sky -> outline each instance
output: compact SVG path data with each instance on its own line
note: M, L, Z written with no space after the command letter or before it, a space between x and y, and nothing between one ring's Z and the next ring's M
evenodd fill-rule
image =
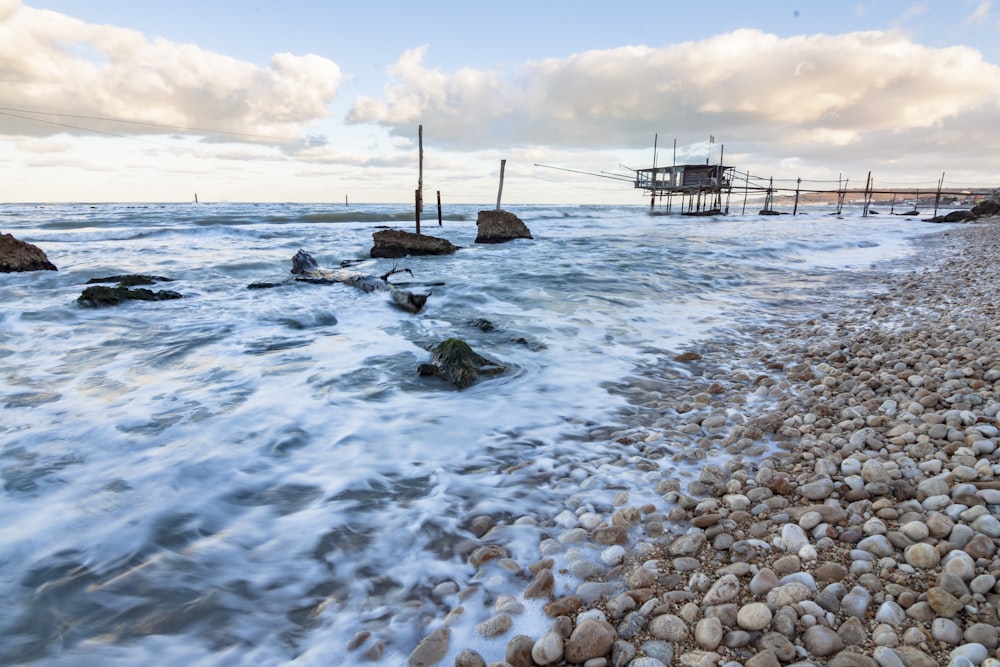
M628 182L607 177L658 164L722 162L755 176L832 188L841 177L861 187L870 171L879 187L934 187L943 174L946 187L1000 187L1000 6L992 0L824 0L746 2L505 0L501 3L431 0L362 2L299 0L0 0L0 202L168 202L205 201L412 203L419 176L418 128L422 126L424 199L440 191L443 202L495 204L501 161L506 160L503 201L510 204L641 204L644 196Z

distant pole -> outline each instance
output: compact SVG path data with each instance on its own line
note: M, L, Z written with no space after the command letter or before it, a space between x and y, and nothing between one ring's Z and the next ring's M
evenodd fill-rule
M416 233L420 235L421 202L421 193L419 188L415 190L415 211Z
M442 217L441 198L441 194L439 189L436 194L437 194L437 206L438 220L439 226L442 226Z
M418 177L418 195L417 199L418 215L422 206L423 174L423 152L422 129L422 124L418 126L418 140L419 154ZM419 217L418 219L418 234L419 232Z
M503 185L505 170L505 166L506 160L502 158L500 168L499 183L498 194L497 199L496 210L501 210L501 201Z
M747 202L749 186L750 173L748 170L745 174L745 190L744 195L743 206L741 215L745 215L745 211Z
M657 172L656 170L657 166L657 155L658 133L654 133L654 147L653 166L651 184L651 195L650 210L652 211L655 207L656 192Z
M801 181L801 176L797 180L797 185L795 194L795 198L792 215L796 215L799 201L799 197Z
M348 195L345 194L345 207L348 206L349 206Z
M199 203L198 196L196 192L194 195L194 201L195 203Z
M863 217L868 217L871 199L872 179L871 171L869 171L867 176L865 190L864 198Z

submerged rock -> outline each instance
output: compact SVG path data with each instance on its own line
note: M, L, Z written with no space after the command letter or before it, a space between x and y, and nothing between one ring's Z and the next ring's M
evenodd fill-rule
M13 235L0 233L0 272L24 272L44 270L57 271L57 267L49 261L44 251L32 244L16 239Z
M441 255L454 253L459 248L446 239L420 234L398 230L384 230L373 233L374 244L369 255L374 258L399 258L407 256L424 255Z
M524 223L514 214L506 211L497 209L498 210L485 210L478 213L477 223L478 233L475 243L502 243L521 238L532 239L530 231Z
M437 375L449 381L460 389L468 387L482 374L497 374L502 372L506 369L500 364L485 358L473 351L469 345L460 339L450 338L435 346L432 356L432 363L421 364L418 369L420 375Z
M161 282L172 282L172 279L166 277L140 274L124 274L99 278L93 278L87 281L87 284L117 283L122 286L131 287L142 285L152 285Z
M142 288L130 289L124 286L110 287L98 285L86 288L76 302L89 307L103 307L117 305L129 300L152 301L170 300L182 298L181 294L168 290L154 291Z

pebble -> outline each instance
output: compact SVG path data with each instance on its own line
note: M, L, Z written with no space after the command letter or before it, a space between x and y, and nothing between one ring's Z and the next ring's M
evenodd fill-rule
M860 296L857 308L834 301L830 315L777 327L723 352L739 352L740 369L727 371L725 355L700 350L698 376L679 378L665 369L648 407L636 405L639 421L649 412L649 423L621 433L621 454L595 459L594 467L612 470L623 481L609 490L583 469L565 478L582 489L565 507L555 508L554 530L538 548L547 565L530 569L535 577L519 600L499 599L480 627L488 637L507 633L529 599L540 599L556 626L530 643L530 660L539 665L565 663L590 667L741 666L920 667L938 665L998 667L1000 612L1000 463L997 459L1000 424L999 266L991 252L1000 244L1000 223L964 225L934 238L932 272L916 257L897 274L881 274L879 292ZM511 557L513 545L483 543L502 527L499 518L480 517L497 527L463 553L482 576L524 571ZM445 627L426 637L410 656L410 667L443 659L450 638ZM436 587L432 598L440 604L470 604L458 585ZM699 464L701 471L688 479L677 473L670 461ZM457 667L481 667L480 655L462 651ZM642 480L661 501L643 499ZM496 581L481 579L486 591Z

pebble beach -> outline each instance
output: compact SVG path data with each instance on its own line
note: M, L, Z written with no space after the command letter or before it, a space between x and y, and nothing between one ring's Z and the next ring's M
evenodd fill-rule
M454 658L455 667L571 665L627 667L930 666L1000 666L1000 452L1000 297L1000 219L991 218L926 237L917 256L892 272L860 272L855 277L872 285L861 298L847 299L831 289L810 320L778 323L712 349L693 349L674 359L687 367L686 376L660 376L636 403L633 425L612 436L639 454L608 463L640 470L664 502L639 504L623 491L606 513L594 512L578 500L559 511L538 550L543 557L535 563L512 563L502 546L491 543L492 518L476 517L469 528L480 538L468 561L476 567L524 568L526 586L520 598L503 596L495 602L495 615L476 629L495 651L464 649ZM424 638L408 658L412 667L450 663L455 648L447 620ZM533 636L509 631L526 604L541 604L551 625ZM658 474L662 460L701 461L698 477L673 478ZM359 660L377 648L360 635L348 650ZM599 563L589 573L583 553L599 554ZM564 581L579 582L565 595Z

